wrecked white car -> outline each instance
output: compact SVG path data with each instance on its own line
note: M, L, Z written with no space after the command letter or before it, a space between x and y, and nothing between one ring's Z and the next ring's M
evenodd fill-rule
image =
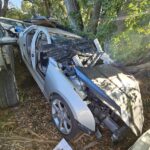
M45 27L32 25L19 34L19 38L18 42L23 60L44 95L51 104L52 117L55 124L58 129L65 137L69 139L73 137L81 130L89 134L98 133L95 135L100 135L99 127L102 126L108 128L112 133L112 140L115 141L121 140L126 134L128 129L132 130L134 134L138 135L142 132L143 122L144 122L142 101L138 83L133 76L122 73L114 64L107 54L102 51L98 40L93 41L85 39L79 36L55 27Z
M112 65L113 61L103 52L102 52L99 44L97 40L93 41L87 40L81 37L66 31L57 28L43 27L33 25L25 30L26 31L20 33L19 40L19 44L23 60L45 96L51 103L52 117L56 126L62 134L69 138L75 136L79 129L88 133L91 134L99 131L98 128L100 124L108 128L112 133L112 141L120 140L126 132L126 129L130 128L136 135L141 134L144 119L143 114L143 109L140 91L138 83L132 76L126 75Z

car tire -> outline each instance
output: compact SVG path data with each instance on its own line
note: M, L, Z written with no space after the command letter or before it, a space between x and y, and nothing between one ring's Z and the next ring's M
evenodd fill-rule
M18 104L18 99L16 86L15 82L15 78L13 72L11 71L6 70L2 70L1 72L0 70L0 107L3 108L9 107L12 106L16 106L14 105Z
M59 131L63 136L65 139L70 141L71 140L77 136L80 132L80 130L79 130L77 122L74 117L71 110L66 102L61 96L57 95L53 95L51 99L51 109L52 119L55 125ZM62 118L64 119L62 123L62 125L60 122L60 117L62 120ZM68 122L64 121L65 119L66 121L66 116ZM61 124L62 128L60 128L60 124ZM62 107L63 109L63 111L61 111ZM58 108L53 108L56 107ZM59 105L60 103L60 107ZM60 108L61 105L61 109ZM66 125L67 123L67 127Z
M7 47L3 47L7 52L10 62L10 63L8 66L6 63L6 66L0 70L0 108L12 107L13 106L17 105L19 101L18 96L16 81L15 77L14 60L14 56L13 51L11 46L5 46Z

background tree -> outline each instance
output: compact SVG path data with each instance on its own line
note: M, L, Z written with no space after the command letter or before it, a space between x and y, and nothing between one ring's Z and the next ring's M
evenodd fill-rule
M50 16L57 19L59 23L66 26L70 26L74 29L79 31L78 34L85 35L89 38L98 38L104 49L106 51L116 60L126 65L141 63L143 63L143 60L147 60L149 59L144 57L146 57L150 50L149 40L150 36L150 26L149 22L150 14L150 1L148 0L91 0L34 0L34 7L38 13L44 16ZM12 18L24 19L31 18L34 13L32 9L32 3L23 1L22 4L21 9L13 8L8 9L8 0L4 0L5 3L2 7L2 0L0 0L0 14L6 14L6 11L3 11L3 9L8 10L6 16Z
M75 29L76 30L83 30L83 25L82 16L81 16L79 4L77 0L64 0L67 11L68 16L71 27Z
M88 27L90 32L94 33L95 35L97 31L97 28L100 17L100 15L102 4L102 0L95 0L93 7L93 11L92 9L90 20L89 23L89 27Z
M4 0L2 3L2 0L0 0L0 16L6 16L6 14L8 10L8 4L9 0Z
M50 0L44 0L44 4L46 9L46 14L49 16L51 16L51 7L52 5Z

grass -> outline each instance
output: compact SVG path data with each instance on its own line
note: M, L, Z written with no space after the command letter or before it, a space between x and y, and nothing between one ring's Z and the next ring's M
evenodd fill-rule
M2 110L0 110L0 132L3 132L5 127L6 129L8 126L8 130L10 128L12 128L12 125L15 123L11 121L10 121L13 116L14 116L14 112L9 108L8 109Z

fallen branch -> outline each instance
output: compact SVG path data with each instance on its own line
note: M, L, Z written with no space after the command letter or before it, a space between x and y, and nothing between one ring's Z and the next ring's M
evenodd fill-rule
M92 142L82 148L84 149L82 150L86 150L93 147L99 143L96 141L94 141Z
M17 136L6 137L2 136L4 137L0 136L0 140L9 140L23 142L31 142L44 143L52 144L56 144L59 142L56 140L51 140L53 139L49 140L45 140L33 139L25 137Z
M134 74L138 73L140 71L150 69L150 62L146 62L148 63L140 64L142 65L132 66L126 67L124 68L126 72L128 72Z
M29 132L31 135L35 136L40 139L47 140L45 137L39 135L33 131L29 129L26 129L28 133Z

